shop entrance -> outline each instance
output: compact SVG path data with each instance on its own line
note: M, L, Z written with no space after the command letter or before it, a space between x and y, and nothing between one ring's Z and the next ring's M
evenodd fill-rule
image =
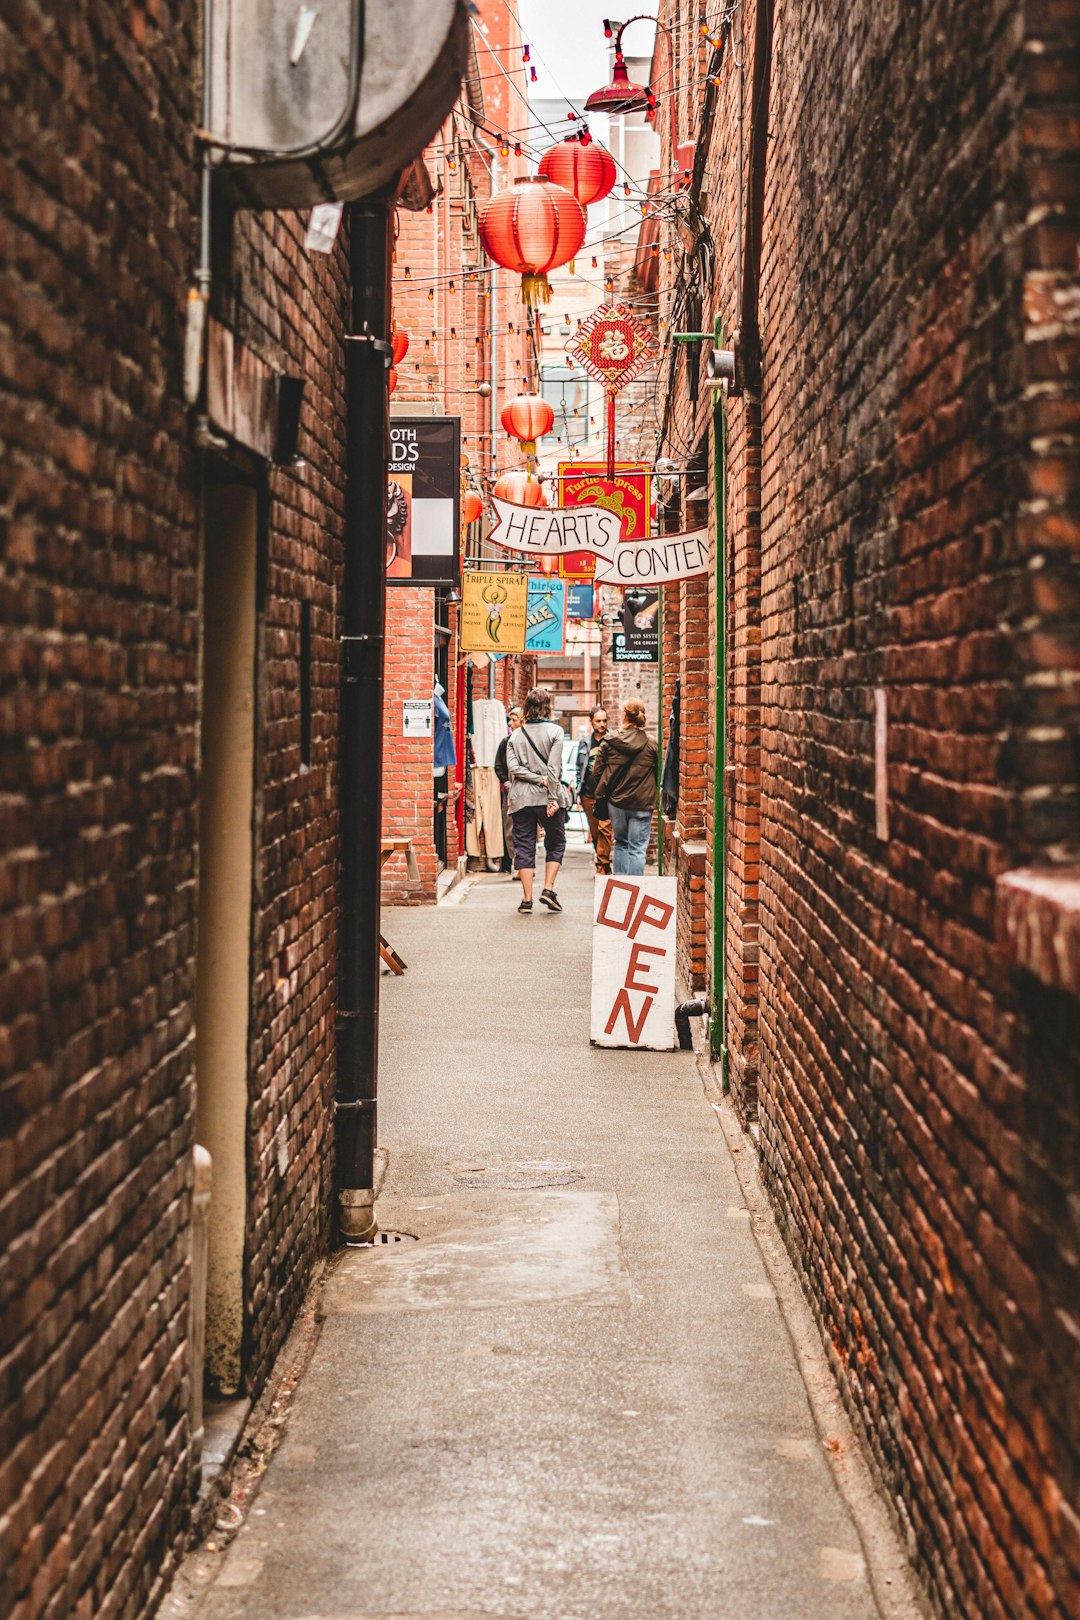
M222 1396L241 1389L243 1370L245 1241L247 1204L246 1158L252 913L256 647L256 577L260 502L256 489L234 482L208 483L205 494L203 552L198 934L196 966L196 1136L212 1157L206 1292L205 1369L211 1389Z

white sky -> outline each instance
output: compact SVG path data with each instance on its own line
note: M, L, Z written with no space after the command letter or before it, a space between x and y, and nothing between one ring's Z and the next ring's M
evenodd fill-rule
M532 46L532 58L539 76L532 93L544 98L564 96L582 99L609 80L608 59L609 42L603 35L603 18L608 15L620 20L636 14L632 7L612 12L611 0L519 0L518 10L524 40ZM627 55L642 55L650 53L655 26L645 21L637 23L626 33L624 48Z

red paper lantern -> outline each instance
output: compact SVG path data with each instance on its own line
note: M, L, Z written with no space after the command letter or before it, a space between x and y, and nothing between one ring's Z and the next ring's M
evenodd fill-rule
M410 336L408 331L395 325L391 334L392 362L394 367L399 366L407 353L409 348Z
M543 507L548 504L543 487L538 479L520 470L501 475L496 481L493 487L494 494L503 500L519 505L534 507Z
M495 263L522 276L522 298L528 304L546 304L552 295L546 272L571 260L583 244L586 227L586 214L577 199L562 187L538 176L519 178L511 189L497 193L484 205L479 217L479 234L486 253Z
M504 406L501 417L502 424L507 434L520 440L526 455L536 455L536 440L550 431L554 421L554 410L550 403L538 395L521 394L514 397Z
M538 174L569 191L584 208L607 196L616 185L617 173L614 159L604 147L594 142L585 145L580 139L568 138L545 152L538 163Z
M388 371L388 393L392 395L396 387L398 379L398 373L394 367L390 367Z
M462 494L461 507L462 520L467 525L474 523L481 517L483 510L483 502L481 496L473 490L467 490Z

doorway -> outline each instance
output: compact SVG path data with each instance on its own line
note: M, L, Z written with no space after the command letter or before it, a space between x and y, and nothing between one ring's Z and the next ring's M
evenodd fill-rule
M251 967L256 666L256 585L260 502L255 488L233 482L214 482L204 489L198 926L196 968L196 1137L212 1156L206 1292L205 1367L207 1382L216 1395L234 1395L242 1388L247 1187L248 1067Z

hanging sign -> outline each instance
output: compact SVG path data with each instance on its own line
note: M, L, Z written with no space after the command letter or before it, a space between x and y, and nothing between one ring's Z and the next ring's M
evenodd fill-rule
M523 574L469 571L465 575L461 584L462 597L459 625L459 644L461 652L495 654L525 651L528 581Z
M611 655L613 663L626 663L653 664L658 663L659 641L657 630L655 626L651 629L637 629L630 631L615 631L612 636Z
M566 584L558 577L539 576L528 578L525 650L529 654L562 653L564 649L566 606Z
M596 582L623 586L638 585L660 585L692 577L708 571L710 563L708 530L703 529L690 533L658 537L636 544L622 544L615 548L612 554L598 561Z
M689 533L644 539L639 543L619 542L619 522L614 513L598 505L569 508L535 508L520 506L493 496L490 503L496 520L488 536L505 549L541 556L560 556L584 548L597 556L596 581L618 585L665 584L706 572L709 566L708 530L703 529Z
M636 317L627 306L617 303L601 305L581 324L570 352L586 371L610 393L617 393L637 378L647 363L656 345L650 327Z
M606 877L595 879L591 1009L591 1043L600 1046L670 1050L676 1045L675 1014L676 879L672 877Z
M572 620L590 620L594 618L595 610L595 591L592 583L575 581L567 585L567 619Z
M614 479L608 480L606 462L559 462L558 470L559 507L595 504L613 511L620 518L620 535L623 540L641 539L649 535L651 473L647 463L617 462ZM596 559L593 554L584 551L560 557L559 572L563 577L593 580L596 573Z
M460 421L459 417L418 416L391 418L386 541L387 577L390 583L455 584L459 575L460 521Z

